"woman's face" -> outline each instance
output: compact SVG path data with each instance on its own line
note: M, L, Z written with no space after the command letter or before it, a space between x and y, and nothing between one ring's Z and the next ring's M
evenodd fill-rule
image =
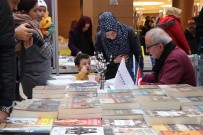
M84 27L82 29L83 32L85 32L89 29L90 25L89 23L86 23Z
M106 38L108 39L115 40L117 36L117 33L114 31L109 31L105 33Z
M28 14L33 20L37 20L38 19L40 14L39 15L38 4L36 4L28 13Z

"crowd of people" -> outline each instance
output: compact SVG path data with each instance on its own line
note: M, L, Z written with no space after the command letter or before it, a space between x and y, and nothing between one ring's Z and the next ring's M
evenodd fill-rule
M68 47L70 48L72 57L76 55L75 64L79 72L76 76L78 80L87 80L90 73L90 56L93 56L95 51L103 54L103 57L110 62L105 73L105 79L110 79L115 77L120 63L123 57L125 59L127 70L135 82L135 71L134 62L138 65L143 72L144 65L141 47L143 45L145 49L145 53L150 55L156 62L152 69L152 73L143 75L143 84L188 84L193 86L197 85L194 69L187 55L192 54L200 54L200 75L199 82L203 84L203 70L203 13L203 8L201 11L199 17L195 17L188 21L188 27L183 31L180 20L182 10L171 6L166 12L166 16L155 19L148 16L142 29L141 38L136 35L133 28L125 24L118 21L115 15L111 12L104 12L99 15L98 23L99 27L95 37L95 44L93 43L92 26L92 21L90 17L86 16L82 16L79 20L74 22L69 33L69 42ZM51 71L51 60L53 53L53 46L50 38L55 30L55 26L51 21L46 4L44 0L0 0L0 45L1 49L0 58L0 120L7 118L10 114L15 100L19 101L23 100L19 92L19 82L22 86L23 92L28 99L32 99L32 89L38 85L46 85L46 81L50 79Z

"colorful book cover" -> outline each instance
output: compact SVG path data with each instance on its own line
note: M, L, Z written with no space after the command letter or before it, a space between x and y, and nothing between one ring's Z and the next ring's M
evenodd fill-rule
M94 119L58 119L54 121L54 125L57 126L100 126L102 125L102 121L101 118L96 118Z
M152 125L152 128L156 130L158 134L159 133L161 132L159 131L181 131L196 130L203 130L203 126L199 124L168 124L166 125Z
M31 132L32 133L41 134L39 133L50 134L53 124L53 119L47 118L15 118L11 117L13 118L8 118L5 120L0 122L0 134L4 134L9 133L11 134L16 133L20 134L27 133L27 134Z
M159 132L162 134L160 135L203 135L203 131L202 130L198 131L191 130L189 131L163 131Z

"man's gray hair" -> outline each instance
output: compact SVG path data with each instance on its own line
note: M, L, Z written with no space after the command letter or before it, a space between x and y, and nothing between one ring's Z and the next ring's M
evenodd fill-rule
M153 43L151 44L163 43L161 44L165 45L172 41L172 39L163 29L159 28L153 28L145 34L147 35L145 36L150 36L151 38Z

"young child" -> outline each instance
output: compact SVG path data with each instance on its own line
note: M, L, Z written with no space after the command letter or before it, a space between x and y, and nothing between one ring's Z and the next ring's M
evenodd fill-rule
M91 65L90 56L86 54L82 53L79 53L76 57L74 63L75 61L75 66L79 71L79 73L74 76L76 76L76 80L88 80L88 75L93 74L95 73L90 73Z
M51 18L49 15L47 8L47 5L44 0L38 0L38 4L39 8L38 8L40 15L39 19L40 23L40 29L43 34L43 35L45 38L51 36L55 31L55 25L52 23Z

